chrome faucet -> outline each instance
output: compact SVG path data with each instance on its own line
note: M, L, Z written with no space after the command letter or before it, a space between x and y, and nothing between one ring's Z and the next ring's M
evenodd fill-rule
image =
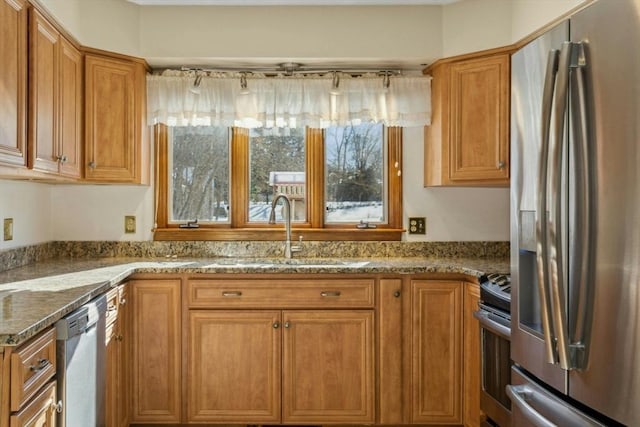
M291 206L289 198L284 194L280 193L273 199L269 220L269 224L276 224L275 215L275 208L279 200L283 199L284 214L283 212L285 224L285 258L289 259L292 258L292 253L301 251L301 245L291 245Z

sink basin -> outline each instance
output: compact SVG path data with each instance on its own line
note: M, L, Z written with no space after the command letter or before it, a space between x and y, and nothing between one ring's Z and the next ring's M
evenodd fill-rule
M312 259L294 258L290 259L280 258L271 258L267 259L224 259L218 260L210 264L203 266L203 268L270 268L276 266L292 266L298 268L323 268L332 267L336 268L345 267L354 268L363 267L370 263L367 261L350 261L330 259Z

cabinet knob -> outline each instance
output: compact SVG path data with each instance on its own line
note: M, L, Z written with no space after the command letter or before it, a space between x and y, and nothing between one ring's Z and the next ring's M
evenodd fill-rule
M291 325L290 324L287 320L284 324L284 328L288 328L286 329L290 328Z
M123 298L120 300L120 305L125 305L127 301L125 300L127 299Z
M59 155L55 158L61 163L66 163L68 160L67 156L65 155Z
M123 340L123 336L119 334L117 335L115 335L114 339L117 341L121 341Z
M396 290L393 294L393 295L395 298L399 298L401 296L401 292L400 290Z
M53 401L51 404L51 408L57 413L62 413L63 408L63 404L62 400L60 400L57 402Z
M506 165L507 164L503 161L498 161L497 166L498 169L504 169L504 168Z
M94 169L96 167L96 163L93 161L92 161L88 163L88 167L92 169Z
M274 322L272 326L273 326L274 329L278 329L280 327L280 323L277 321L275 322Z

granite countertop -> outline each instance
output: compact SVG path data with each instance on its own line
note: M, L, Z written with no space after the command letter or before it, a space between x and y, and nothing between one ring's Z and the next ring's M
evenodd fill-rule
M334 259L322 258L285 260L280 258L161 258L157 259L137 258L100 258L96 259L56 259L0 272L0 345L17 345L49 326L75 309L136 273L161 273L186 274L209 273L308 273L409 274L432 273L454 273L477 277L490 272L509 273L509 260L504 258L396 258Z

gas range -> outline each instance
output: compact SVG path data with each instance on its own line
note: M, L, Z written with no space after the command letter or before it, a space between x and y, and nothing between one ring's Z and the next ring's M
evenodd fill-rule
M480 299L482 303L491 307L510 313L511 289L510 276L505 274L493 273L483 277L480 287Z

